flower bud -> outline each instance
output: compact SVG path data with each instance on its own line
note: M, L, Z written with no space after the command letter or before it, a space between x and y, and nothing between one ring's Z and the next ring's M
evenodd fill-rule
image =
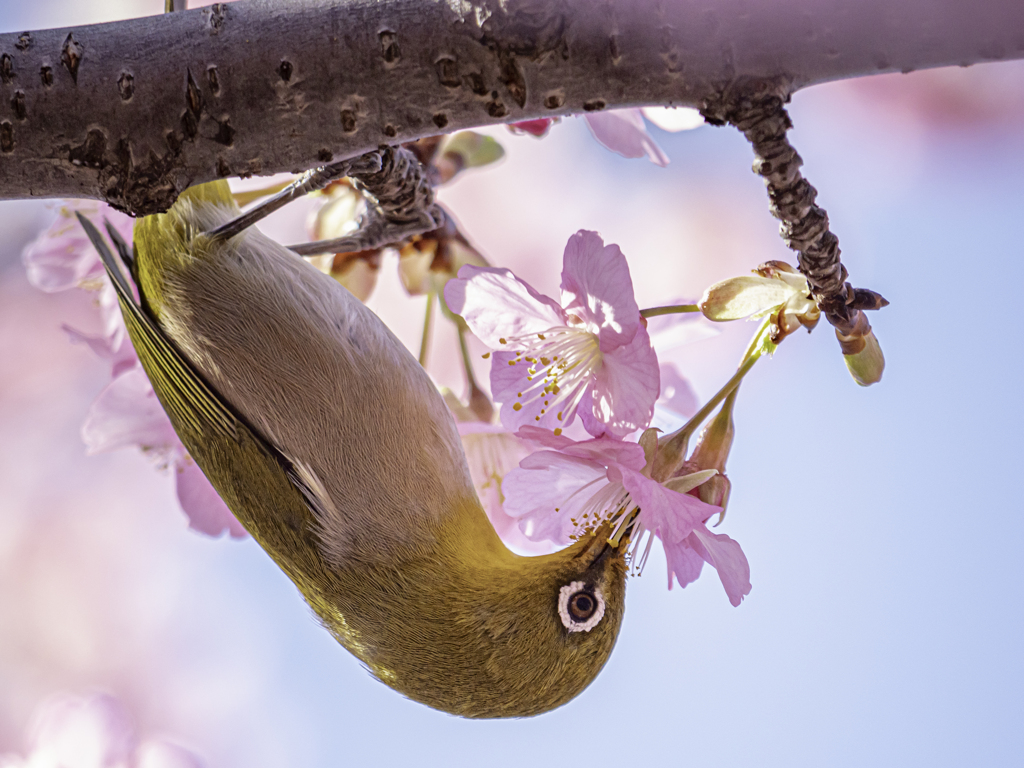
M408 294L415 296L426 294L432 289L431 268L440 243L429 234L403 246L399 252L398 274L401 282Z
M345 253L328 256L329 261L327 269L322 269L352 293L356 298L365 303L371 294L376 284L379 272L381 255L379 250L372 250L353 253Z
M439 175L439 183L446 183L464 169L478 167L495 162L504 156L504 149L495 139L472 131L463 131L454 135L446 142L440 155L434 162Z
M704 293L699 303L701 311L708 319L719 322L735 320L766 312L782 305L793 295L793 289L783 281L757 275L747 275L725 280L710 286Z
M868 330L864 336L845 337L837 329L836 333L843 351L844 359L849 370L856 383L862 386L868 386L877 382L881 379L884 368L884 357L879 344L872 330Z
M539 119L528 120L512 123L507 125L508 129L514 134L529 134L539 138L545 136L550 128L554 123L558 122L558 118L537 118Z
M727 506L731 490L731 483L726 475L720 473L712 477L697 488L698 496L704 502L712 505L722 507L722 512L719 518L719 523L723 519Z
M465 238L459 231L454 218L446 212L445 224L439 228L412 239L400 248L399 273L403 286L410 295L420 295L431 292L441 294L448 280L454 278L460 269L467 264L482 267L490 266L486 260Z
M366 204L362 194L346 183L334 183L324 190L322 195L326 200L311 216L307 224L307 229L312 240L326 240L344 237L358 230L360 219L366 210Z
M728 399L715 417L702 431L697 444L688 461L700 469L717 469L720 473L724 470L735 432L734 423L732 417L732 399Z
M471 382L468 407L479 422L491 423L494 415L494 406L487 394L480 389L476 384Z
M771 316L771 341L776 344L800 327L812 329L820 319L820 311L811 295L807 279L789 264L779 261L769 261L760 265L753 275L738 277L716 283L706 290L699 304L703 315L714 321L727 321L750 317Z

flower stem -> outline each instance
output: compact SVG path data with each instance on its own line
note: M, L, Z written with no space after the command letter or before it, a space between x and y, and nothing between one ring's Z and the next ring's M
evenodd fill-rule
M426 311L418 360L421 366L425 368L427 363L428 351L432 327L434 300L435 297L432 291L427 294L427 300Z
M461 354L467 379L467 383L470 390L479 389L474 374L467 343L465 337L466 330L460 325L458 325L458 335Z
M663 315L679 313L694 313L702 311L698 305L690 305L673 305L643 309L639 312L644 318L648 318Z
M760 354L747 357L736 372L716 394L675 434L685 433L687 438L694 433L701 423L709 417L718 405L738 387L743 378L760 358Z
M659 457L651 477L660 481L672 476L685 459L689 440L699 427L727 397L733 396L740 383L753 366L765 353L773 350L774 346L768 338L770 322L770 318L766 318L759 327L745 353L737 371L715 395L688 421L676 432L659 440ZM730 409L734 400L734 396L729 404Z
M468 406L478 420L488 423L492 421L494 410L493 404L490 399L477 383L473 371L472 363L465 336L467 330L460 322L457 326L460 348L467 378L468 400Z

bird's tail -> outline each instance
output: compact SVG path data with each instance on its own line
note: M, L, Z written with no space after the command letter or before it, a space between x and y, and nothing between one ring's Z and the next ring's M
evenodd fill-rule
M91 221L76 210L76 216L92 244L97 251L121 301L126 301L130 304L134 304L134 293L124 274L123 268L127 268L135 279L135 261L132 249L128 246L109 222L104 222L107 232L118 251L120 262L115 256L97 228Z

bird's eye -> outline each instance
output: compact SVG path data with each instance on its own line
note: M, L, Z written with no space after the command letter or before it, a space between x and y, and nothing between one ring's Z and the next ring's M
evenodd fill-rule
M599 589L587 586L584 582L576 581L562 587L560 591L558 606L558 612L563 625L570 632L588 632L600 622L605 612L605 604L603 596Z

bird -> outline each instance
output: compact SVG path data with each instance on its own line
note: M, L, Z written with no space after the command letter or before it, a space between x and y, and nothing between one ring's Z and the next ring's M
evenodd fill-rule
M523 557L509 550L494 531L476 495L454 419L427 373L379 318L337 282L252 226L234 227L241 214L225 180L187 188L167 212L138 219L129 248L108 225L113 251L93 223L79 216L113 283L129 336L158 397L186 449L243 526L292 581L324 627L378 679L406 697L442 711L469 718L527 717L550 711L573 699L593 681L612 653L623 619L627 569L626 540L613 546L603 528L550 555Z

